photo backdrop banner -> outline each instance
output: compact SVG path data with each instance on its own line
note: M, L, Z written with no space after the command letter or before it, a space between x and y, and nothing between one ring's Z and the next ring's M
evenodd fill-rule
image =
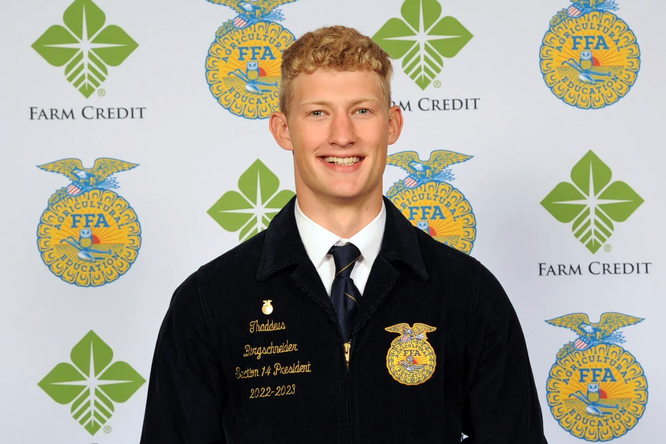
M666 215L663 140L664 3L656 1L600 0L513 2L446 0L300 0L247 2L191 0L31 0L3 4L0 22L6 60L0 72L3 218L1 267L4 308L0 313L2 398L0 442L28 444L134 444L139 442L155 340L174 289L197 268L263 230L295 192L291 154L279 148L268 131L267 117L276 109L282 52L299 36L321 26L341 24L356 28L379 43L394 59L393 102L403 110L406 124L400 141L389 147L384 192L413 224L439 240L482 261L502 282L521 320L540 397L547 440L555 444L590 442L656 443L664 440L665 359L658 339L666 337L664 290L664 239L658 232Z

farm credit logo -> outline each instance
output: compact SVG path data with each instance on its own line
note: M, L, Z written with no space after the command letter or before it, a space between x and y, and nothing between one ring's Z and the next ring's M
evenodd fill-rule
M402 70L424 91L444 68L444 58L454 58L473 36L456 18L448 16L441 18L442 8L438 0L406 0L403 4L401 10L402 18L391 18L384 25L372 38L395 60L402 59Z
M279 178L258 159L241 175L238 181L238 188L241 192L233 191L228 191L208 210L208 214L227 231L234 232L239 231L239 240L243 242L266 229L273 218L296 193L288 190L280 190Z
M221 105L235 115L250 119L261 119L268 118L272 112L278 110L278 90L281 73L280 68L283 51L289 47L295 39L293 34L277 22L285 19L281 11L276 7L296 0L254 0L247 2L236 0L207 0L212 3L231 7L238 15L225 23L218 29L215 40L210 47L206 61L206 78L211 92Z
M107 78L109 71L108 67L118 67L139 46L123 29L116 25L106 26L106 15L92 0L76 0L65 11L63 17L64 26L58 25L51 26L32 46L49 64L58 67L65 66L64 73L66 79L87 98L93 94Z
M552 414L561 427L576 437L593 442L605 442L623 436L636 426L645 411L648 400L648 383L642 367L633 355L622 346L625 341L618 329L639 323L643 319L619 313L603 313L599 323L590 322L587 314L576 313L545 321L552 325L571 329L579 337L560 348L547 380L547 401Z
M38 249L44 262L54 274L64 281L81 287L100 286L114 281L127 272L136 259L141 245L141 227L135 211L125 199L114 191L119 186L113 174L135 168L137 164L109 158L98 158L92 168L84 168L81 160L70 158L38 166L43 170L62 174L70 180L70 184L57 190L49 199L47 208L42 214L37 232Z
M372 37L396 62L401 59L403 72L422 90L429 90L428 96L422 97L411 96L394 98L392 105L398 105L404 112L455 112L474 111L479 109L480 97L452 97L432 94L432 88L442 88L442 81L436 78L444 70L444 59L454 58L474 36L455 18L450 16L442 16L442 5L436 0L406 0L401 7L401 18L390 18Z
M620 181L612 181L612 171L594 152L590 151L573 167L571 174L571 182L561 182L549 193L540 204L561 223L572 223L572 234L590 251L595 254L615 232L615 223L625 222L644 201L627 183Z
M83 426L91 435L95 435L107 422L112 416L115 410L115 403L124 403L144 384L145 379L134 370L128 363L121 361L113 361L113 350L91 330L72 350L70 355L71 363L59 363L38 385L56 402L64 405L71 404L70 410L73 418Z
M635 34L625 22L611 11L617 11L618 7L615 0L575 0L569 7L558 12L551 21L549 30L545 34L540 51L540 66L545 82L555 95L569 105L584 109L597 109L613 104L625 96L636 81L640 66L640 51Z
M441 242L469 254L473 247L476 236L476 219L471 205L462 192L449 183L455 179L449 166L469 160L472 156L449 151L433 151L427 161L421 160L415 151L397 153L387 157L387 164L400 167L409 174L406 178L397 182L387 191L386 195L411 223Z

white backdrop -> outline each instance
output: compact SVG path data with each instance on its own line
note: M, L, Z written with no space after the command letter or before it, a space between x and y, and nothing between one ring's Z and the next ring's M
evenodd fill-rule
M0 313L0 339L2 394L0 442L35 444L138 443L140 435L147 385L155 339L173 290L195 269L239 243L239 233L226 231L207 212L226 192L239 190L238 179L258 159L279 178L279 189L294 190L290 155L274 144L265 120L244 119L225 110L211 94L206 78L206 58L219 26L238 15L231 8L197 0L99 0L95 3L107 14L104 26L117 25L139 45L120 65L108 67L108 79L87 98L66 80L63 67L54 67L31 46L53 25L60 25L71 0L31 1L4 3L0 17L0 32L6 58L0 73L0 133L2 164L3 252L0 263L4 308ZM476 236L471 254L491 269L504 285L522 321L543 411L546 436L551 444L580 443L554 419L547 402L546 383L559 349L579 336L570 330L552 326L543 321L574 313L586 313L594 323L607 311L646 319L638 324L620 329L627 341L622 345L643 367L649 386L649 403L637 426L617 439L623 443L664 442L665 359L658 341L666 335L664 291L664 238L658 234L665 212L662 138L665 92L661 69L666 69L661 48L666 39L661 1L621 2L615 14L629 24L640 44L641 66L636 83L624 98L600 110L576 109L556 97L545 84L539 65L540 44L554 14L570 5L566 1L512 2L441 0L442 16L454 16L474 36L454 58L445 58L442 72L423 90L403 72L400 61L395 61L394 100L411 105L400 141L389 148L389 154L414 150L425 160L436 149L472 155L472 159L450 168L456 179L450 182L471 204L476 220ZM136 168L114 174L120 187L113 190L133 206L141 226L141 246L135 262L123 276L101 287L83 287L64 282L44 264L37 246L37 226L52 194L73 181L36 167L67 158L80 159L87 169L99 158L112 158L138 164ZM595 254L573 237L570 223L560 223L540 204L560 182L571 182L571 170L591 149L612 171L612 182L625 181L644 201L626 221L614 223L614 233ZM126 362L139 376L123 403L121 394L112 395L114 410L93 435L72 417L71 403L59 404L39 384L61 363L76 363L70 352L91 330L114 351L112 359L99 358L104 348L96 348L95 359ZM391 18L400 18L403 1L299 0L280 6L285 20L278 22L296 36L323 25L346 24L372 36ZM622 275L593 275L585 271L590 263L649 263L649 273ZM478 99L476 109L453 111L419 111L417 103L421 99ZM135 109L135 119L84 119L81 112L87 107ZM582 276L539 276L539 264L581 266ZM52 109L72 111L75 119L38 119L40 111ZM385 189L407 176L405 171L390 165L385 174Z

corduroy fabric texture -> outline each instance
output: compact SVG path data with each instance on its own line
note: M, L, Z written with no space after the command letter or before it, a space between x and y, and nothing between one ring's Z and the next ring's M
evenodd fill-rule
M346 363L343 343L332 304L314 267L304 249L295 225L293 199L274 219L267 230L202 267L176 290L158 337L151 375L141 444L290 444L309 443L352 444L459 444L463 432L469 444L544 444L542 417L522 331L513 308L499 283L478 261L436 241L410 224L390 201L386 200L387 222L381 250L373 267L354 322L349 367ZM436 369L428 381L410 387L395 380L387 370L387 353L397 335L384 329L400 323L423 323L436 328L427 338L436 355ZM273 312L268 316L261 311L268 300Z

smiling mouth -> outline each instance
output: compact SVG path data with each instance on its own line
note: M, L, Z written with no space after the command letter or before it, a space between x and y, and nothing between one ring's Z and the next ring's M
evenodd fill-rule
M354 165L364 159L360 157L342 157L326 156L321 158L326 162L337 165Z

